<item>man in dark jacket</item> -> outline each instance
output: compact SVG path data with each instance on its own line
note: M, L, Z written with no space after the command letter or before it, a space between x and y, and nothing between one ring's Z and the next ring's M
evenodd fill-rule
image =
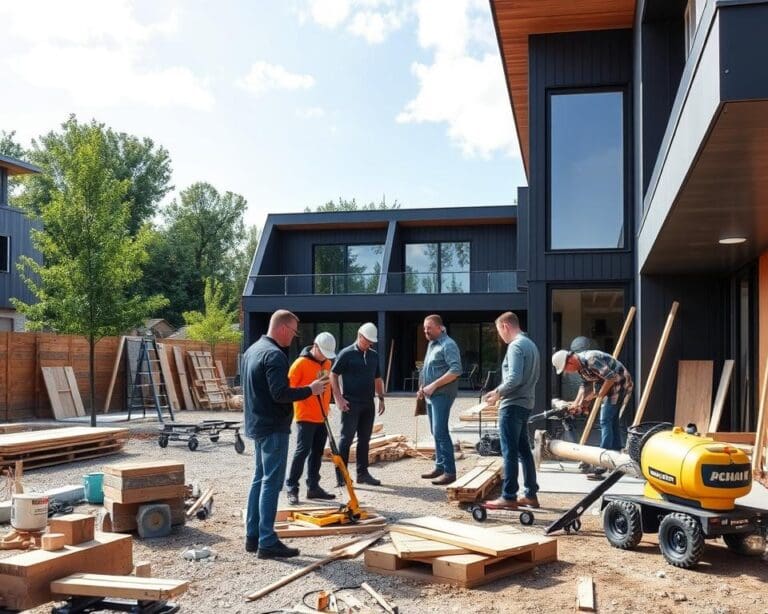
M258 552L258 558L290 557L299 555L299 550L281 543L274 530L274 525L279 495L285 476L291 423L293 418L293 401L302 400L322 393L328 383L327 378L314 380L307 386L291 389L288 378L289 365L286 350L297 333L299 318L289 311L279 309L271 317L267 332L243 354L241 371L243 383L245 434L255 442L255 471L248 500L245 549L249 552Z

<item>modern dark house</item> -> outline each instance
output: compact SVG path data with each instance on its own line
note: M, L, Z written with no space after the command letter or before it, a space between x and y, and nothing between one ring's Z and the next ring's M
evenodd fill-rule
M30 232L36 225L20 210L9 206L9 177L32 173L37 173L41 170L35 166L19 160L0 155L0 331L24 331L24 316L15 311L9 300L14 297L32 303L34 297L21 279L15 266L19 256L24 255L40 260L40 255L32 246Z
M763 41L768 28L768 0L490 0L528 185L509 195L517 206L269 216L243 300L247 344L264 331L267 315L278 306L295 310L303 320L304 338L328 324L348 344L358 321L371 320L379 324L383 362L394 340L393 388L408 388L410 373L424 352L418 325L426 312L441 312L466 354L465 363L479 365L480 375L495 370L500 350L487 323L507 308L518 311L544 358L557 348L590 347L612 351L628 309L634 304L639 312L621 355L642 390L673 300L681 303L645 417L650 420L673 419L678 360L714 360L716 379L726 358L737 361L721 430L754 430L760 381L768 355L768 66L764 60ZM568 394L569 383L548 370L540 382L539 399Z

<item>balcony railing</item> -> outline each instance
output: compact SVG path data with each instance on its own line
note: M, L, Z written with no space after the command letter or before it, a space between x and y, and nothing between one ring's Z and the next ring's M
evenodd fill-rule
M391 294L452 294L475 293L505 293L518 291L517 277L518 273L515 269L495 271L451 272L431 273L396 272L386 274L384 293ZM383 274L372 274L307 274L261 275L250 278L246 294L251 296L298 295L356 295L377 294Z

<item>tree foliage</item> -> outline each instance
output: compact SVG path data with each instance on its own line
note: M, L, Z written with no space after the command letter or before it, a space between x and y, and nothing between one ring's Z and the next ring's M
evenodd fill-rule
M25 154L23 147L15 140L15 131L8 132L4 130L0 130L0 155L6 156L22 160Z
M204 301L205 309L203 313L196 311L190 311L184 312L183 317L188 326L187 333L188 338L199 341L203 341L209 344L211 348L211 354L215 359L215 346L224 342L238 343L241 339L241 333L233 329L232 325L237 322L238 310L232 307L232 303L227 301L225 297L225 289L223 285L211 278L205 278Z
M305 207L305 212L335 212L344 211L375 210L398 209L402 206L397 200L390 204L386 200L385 194L381 201L377 203L372 201L367 204L358 204L355 198L348 200L339 197L337 202L332 200L316 207L314 210L309 206Z
M43 264L25 255L19 259L19 273L39 301L30 305L12 298L14 306L27 316L28 326L33 329L48 329L67 334L83 335L89 339L91 372L90 383L91 423L95 426L95 388L93 362L95 343L104 336L117 335L138 324L168 301L159 295L145 298L130 291L141 276L141 266L146 260L147 231L142 227L134 237L128 231L132 206L127 197L130 181L115 177L110 159L110 144L101 125L94 123L82 126L70 121L59 138L49 140L46 149L46 160L55 161L55 173L50 171L45 198L36 202L36 214L43 225L42 230L32 230L32 242L43 257Z
M62 125L60 131L52 131L32 142L29 160L43 169L44 173L29 177L23 193L19 198L20 204L27 210L38 213L42 204L50 201L58 179L61 175L69 157L73 155L82 135L97 131L101 133L104 145L101 153L104 157L104 164L111 172L115 180L125 182L125 193L123 197L130 207L126 226L130 234L136 235L143 224L153 216L161 199L172 190L170 156L165 148L156 146L152 140L115 131L92 119L89 123L80 123L73 114Z

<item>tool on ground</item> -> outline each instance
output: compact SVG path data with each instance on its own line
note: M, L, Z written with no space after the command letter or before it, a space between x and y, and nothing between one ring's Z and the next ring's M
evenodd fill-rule
M608 540L615 548L628 549L636 548L644 533L658 533L660 549L669 564L683 568L693 568L703 556L704 540L721 537L732 551L745 555L759 555L764 552L768 533L768 511L736 504L735 500L751 492L752 470L746 453L732 445L701 436L669 423L642 423L629 428L626 453L549 439L544 431L537 431L536 444L539 459L545 455L583 461L614 471L578 504L546 530L550 533L581 515L591 504L625 474L646 479L643 495L605 495L602 501L604 531Z
M500 437L498 427L498 423L495 428L489 429L484 433L482 410L483 397L490 389L490 384L493 373L489 371L479 393L479 401L480 407L478 413L478 441L475 446L476 451L482 456L501 456L501 452Z
M346 464L340 454L328 418L328 414L324 406L320 395L316 395L320 407L328 437L332 461L343 478L346 486L349 498L347 503L332 511L298 512L293 514L293 519L307 522L319 526L326 526L336 524L342 524L355 523L368 517L367 512L360 507Z

